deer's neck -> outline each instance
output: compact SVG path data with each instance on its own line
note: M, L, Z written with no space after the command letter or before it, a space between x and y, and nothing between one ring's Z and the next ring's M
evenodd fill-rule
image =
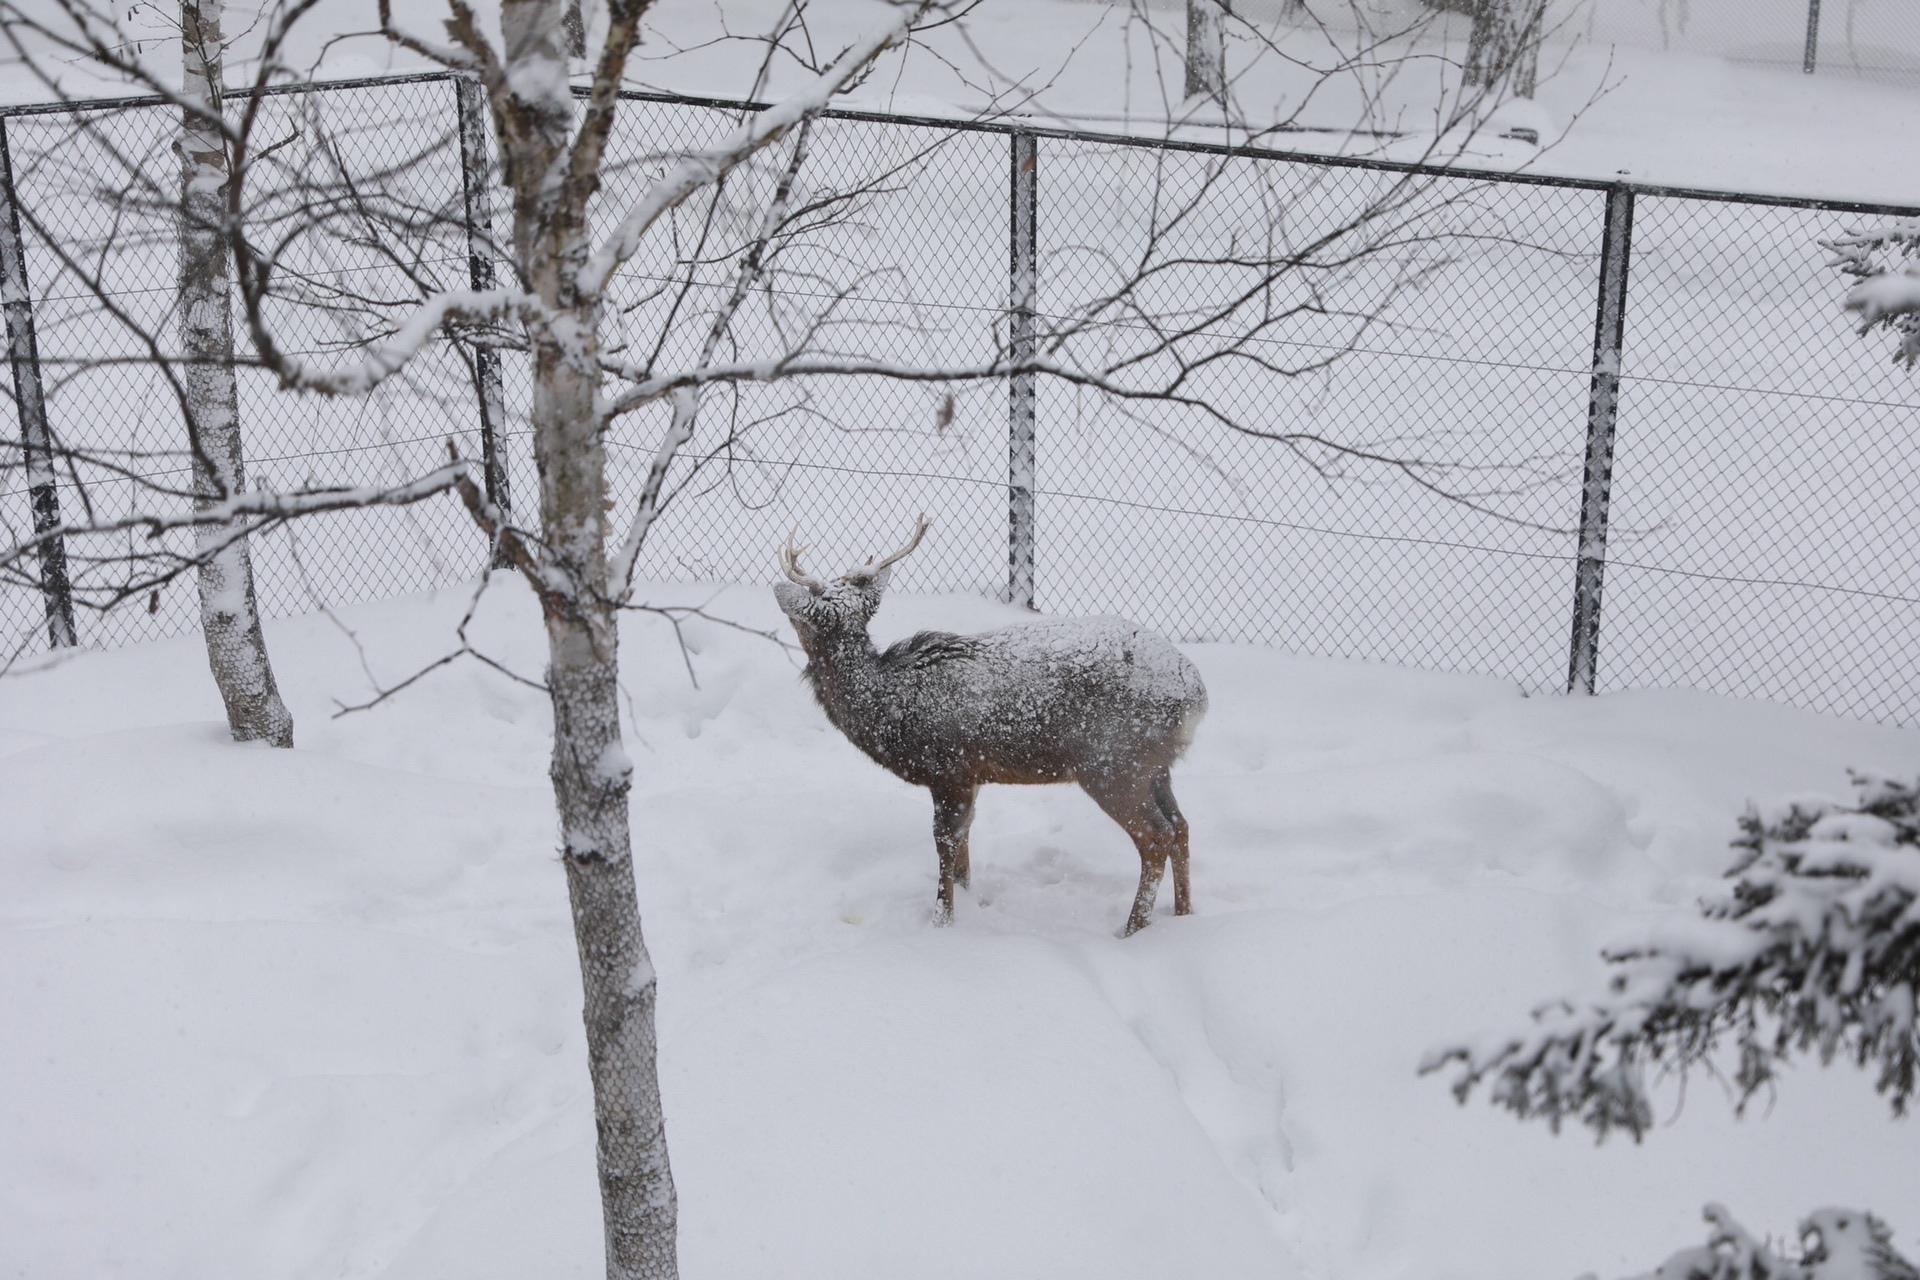
M807 673L817 696L829 719L859 747L885 764L887 727L896 716L899 702L868 635L838 637L811 655Z

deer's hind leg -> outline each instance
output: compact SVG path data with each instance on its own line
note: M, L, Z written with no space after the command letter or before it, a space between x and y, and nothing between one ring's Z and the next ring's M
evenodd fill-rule
M939 880L936 924L949 924L953 917L955 884L966 887L970 881L970 864L968 838L977 790L975 784L959 783L955 784L935 784L930 787L934 805L934 833L939 860Z
M1123 828L1134 841L1142 864L1138 890L1122 936L1135 934L1148 923L1169 856L1176 850L1175 825L1162 809L1156 797L1154 780L1150 775L1136 778L1080 778L1081 786L1099 806Z
M969 889L971 884L970 865L970 827L979 787L975 784L967 787L964 802L964 813L960 821L954 860L954 876L956 885L962 889Z
M1171 823L1173 830L1171 850L1176 915L1187 915L1191 913L1189 870L1189 828L1173 794L1169 769L1163 768L1155 775L1152 785L1153 798L1162 815Z

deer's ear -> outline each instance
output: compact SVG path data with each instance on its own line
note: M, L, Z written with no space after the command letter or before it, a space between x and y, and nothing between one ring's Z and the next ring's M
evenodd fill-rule
M883 594L888 588L894 566L888 565L875 574L870 581L870 587L877 594Z
M773 584L773 590L777 601L784 613L793 618L799 618L806 614L814 598L811 592L798 584L783 581Z

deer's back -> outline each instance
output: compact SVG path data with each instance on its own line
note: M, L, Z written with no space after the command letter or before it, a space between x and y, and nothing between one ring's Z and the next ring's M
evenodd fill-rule
M857 744L903 778L924 784L944 777L983 782L1053 782L1172 764L1190 740L1208 702L1198 670L1169 641L1121 618L1047 619L966 637L925 631L878 654L878 703L863 732L842 724Z

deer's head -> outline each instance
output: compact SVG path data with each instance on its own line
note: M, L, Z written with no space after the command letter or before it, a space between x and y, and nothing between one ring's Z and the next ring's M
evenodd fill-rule
M803 646L811 655L816 645L844 634L864 634L866 625L877 610L889 582L892 566L916 549L931 523L921 514L911 537L900 549L876 562L871 558L828 583L802 571L798 558L807 548L796 546L794 534L776 554L787 580L773 585L777 602L793 624Z

